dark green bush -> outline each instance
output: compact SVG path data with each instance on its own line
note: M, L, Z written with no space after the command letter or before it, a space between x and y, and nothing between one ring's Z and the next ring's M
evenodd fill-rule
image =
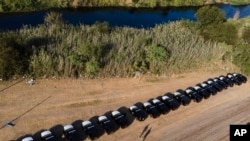
M134 4L135 3L138 3L140 1L138 0L132 0Z
M250 43L250 27L248 27L244 29L242 36L243 40L247 43Z
M233 56L234 57L233 60L234 58L233 63L236 64L239 68L240 66L241 71L246 74L249 75L250 75L250 54L249 56L250 52L250 45L248 44L241 44L239 45L234 49Z
M149 68L151 72L159 74L159 73L164 70L160 70L165 67L162 67L167 64L167 60L169 59L170 55L166 49L166 48L160 46L154 45L152 45L150 46L146 49L146 60L149 65Z
M219 42L226 42L228 44L235 45L238 41L238 36L236 27L234 25L227 23L222 23L224 24L219 24L215 26L213 25L208 26L202 30L201 34L205 39L210 40L216 41Z
M19 37L18 34L14 33L4 33L0 35L0 78L7 79L11 78L14 75L22 75L24 74L26 69L27 69L27 60L25 60L28 52L27 52L24 47L23 49L22 42L20 39L20 35Z
M206 26L210 26L212 25L217 26L215 25L222 24L225 20L225 13L218 8L219 7L213 6L205 6L198 9L198 10L195 14L196 17L202 29L206 27Z

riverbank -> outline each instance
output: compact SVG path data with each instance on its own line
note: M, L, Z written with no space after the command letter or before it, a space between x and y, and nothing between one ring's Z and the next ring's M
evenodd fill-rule
M241 5L246 5L250 4L250 0L205 0L207 1L199 0L194 1L186 0L174 0L168 1L160 0L156 1L148 0L121 0L117 1L111 0L95 0L91 1L85 0L56 0L58 1L52 0L45 0L41 1L37 0L30 1L30 0L21 1L17 0L10 1L12 2L4 1L0 2L0 13L21 12L27 12L44 10L56 8L74 8L95 7L123 7L140 8L144 7L145 8L166 7L173 7L194 6L201 6L209 4L220 4Z

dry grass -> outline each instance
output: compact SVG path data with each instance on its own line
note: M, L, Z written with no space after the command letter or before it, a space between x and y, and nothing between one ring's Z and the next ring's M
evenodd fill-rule
M71 123L77 120L85 120L97 115L101 115L108 111L117 109L122 106L126 106L127 107L139 101L144 102L151 98L163 94L168 91L170 92L179 88L183 88L192 85L205 79L210 76L219 75L218 71L212 73L208 72L204 75L200 77L196 76L196 72L179 75L175 78L171 79L168 77L159 76L157 80L152 82L147 80L154 79L156 78L148 76L141 80L124 78L92 80L82 80L80 79L76 80L70 79L54 80L38 79L36 84L34 86L30 87L23 82L1 92L1 99L0 103L1 107L0 112L1 116L0 121L1 126L21 115L48 97L51 96L51 97L35 108L14 121L15 127L5 127L0 130L0 140L11 140L26 134L33 134L42 129L49 129L56 125L63 125ZM6 87L6 84L2 83L0 85L1 89ZM225 73L222 69L220 74Z

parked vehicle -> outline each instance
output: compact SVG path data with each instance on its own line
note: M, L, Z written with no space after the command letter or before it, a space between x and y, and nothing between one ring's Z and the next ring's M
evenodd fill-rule
M160 116L160 112L157 110L156 106L153 105L148 102L144 102L146 103L143 103L143 105L145 109L150 116L154 118L156 118Z
M233 73L233 76L238 78L242 83L246 83L247 81L247 77L244 76L244 75L236 73Z
M154 99L150 102L155 106L156 106L156 107L161 114L167 114L170 110L170 108L164 103L158 99Z
M212 86L219 92L221 92L223 89L223 87L219 84L215 82L211 79L209 79L209 80L204 82L204 83L208 83L207 84Z
M82 123L82 127L83 129L88 135L91 140L94 140L98 138L98 136L96 136L97 127L90 121L86 120L88 121L83 121Z
M207 83L203 83L195 85L203 88L211 94L213 95L217 94L217 90L211 85L205 84Z
M71 141L74 141L74 137L76 136L76 131L73 126L69 124L70 125L66 125L62 128L64 129L64 134L67 139Z
M189 88L188 87L185 91L185 92L190 98L196 102L199 102L204 98L195 91Z
M22 141L33 141L35 140L31 137L26 137L21 140Z
M233 84L240 85L242 84L242 81L238 78L240 77L237 77L230 73L229 74L228 72L227 77L235 83Z
M206 99L209 98L211 94L204 88L203 88L199 86L194 86L193 90L194 88L194 92L195 91L202 96L204 96L202 97Z
M224 82L224 81L219 79L219 77L218 79L217 77L212 80L217 83L223 87L225 89L227 89L228 85L228 84Z
M175 98L167 96L168 95L165 95L161 97L161 100L169 107L173 110L175 110L179 108L180 106L180 104Z
M126 128L128 125L128 121L126 117L126 114L124 113L122 113L118 111L114 111L110 114L112 114L112 116L118 125L122 128Z
M51 131L47 130L42 132L41 133L41 137L42 141L56 141L54 136L52 135Z
M136 119L140 121L144 121L145 120L147 116L145 112L137 106L134 105L129 108L129 109L133 116L137 118Z
M100 116L99 118L98 116L98 121L100 124L105 130L107 134L109 134L113 133L115 128L113 124L111 123L110 119L109 119L105 116Z
M220 80L225 82L228 86L233 87L234 83L232 80L227 77L226 77L222 75L219 77Z
M187 106L191 101L191 99L187 96L183 90L178 90L174 93L174 97L178 102L184 106Z

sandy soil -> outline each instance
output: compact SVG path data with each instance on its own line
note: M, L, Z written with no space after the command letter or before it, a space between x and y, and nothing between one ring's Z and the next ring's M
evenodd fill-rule
M175 75L170 78L158 77L160 78L145 77L140 80L133 78L122 78L94 80L73 80L69 79L59 80L50 80L40 79L36 81L36 84L31 87L27 85L25 80L15 84L15 82L0 82L0 141L14 140L21 136L28 134L34 134L43 129L50 129L56 126L60 126L72 123L78 120L87 120L94 116L101 115L109 111L115 110L123 106L128 107L138 102L144 102L151 98L153 98L168 92L173 92L180 88L184 89L195 84L206 80L210 77L215 77L221 74L226 74L226 72L193 72L179 75ZM250 94L250 83L239 86L235 86L217 94L199 103L192 102L189 106L181 106L177 111L172 111L166 115L163 115L156 119L149 117L143 122L135 121L126 129L120 129L111 135L104 134L97 140L104 141L108 140L111 141L121 140L128 141L139 141L144 139L140 136L145 129L143 136L147 135L144 140L171 141L211 140L215 141L220 140L229 140L229 124L245 124L250 121ZM14 127L5 127L4 125L12 120L15 125Z

